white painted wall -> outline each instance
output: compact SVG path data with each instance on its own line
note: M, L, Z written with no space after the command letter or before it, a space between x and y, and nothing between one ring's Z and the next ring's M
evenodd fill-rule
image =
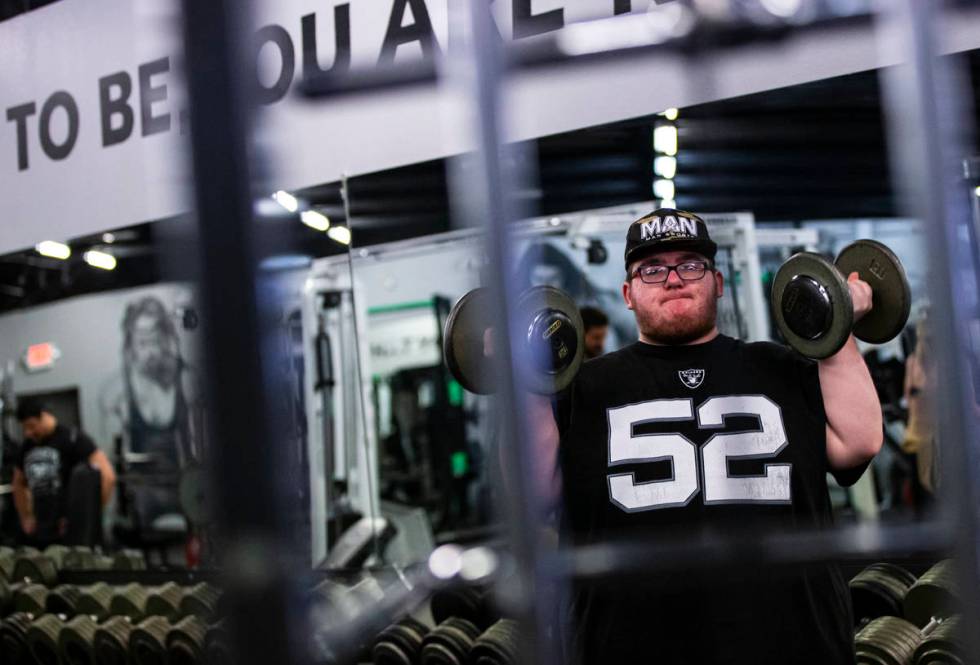
M72 388L78 388L82 428L93 437L98 445L111 455L114 432L103 421L99 406L100 395L110 381L121 373L123 336L122 329L123 314L128 303L148 295L157 295L169 308L190 303L191 292L188 286L176 284L162 284L156 286L115 291L96 295L77 297L0 316L0 362L16 360L14 387L16 394L43 392ZM52 369L33 374L27 373L21 360L28 346L40 342L51 342L60 350L61 356ZM178 320L176 325L184 358L193 366L198 365L195 349L198 331L184 331Z

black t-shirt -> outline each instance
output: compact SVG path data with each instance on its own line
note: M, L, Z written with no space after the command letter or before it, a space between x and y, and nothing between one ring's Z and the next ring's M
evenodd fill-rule
M26 438L16 465L24 474L32 496L33 508L39 534L53 533L58 519L67 516L67 494L70 475L75 466L87 460L96 449L94 442L86 435L76 429L58 425L50 436L38 441Z
M721 335L705 344L664 348L640 342L585 363L571 388L557 405L564 498L563 537L577 546L661 534L666 538L748 533L753 529L784 531L830 527L833 517L827 487L826 422L816 363L772 343L745 343ZM577 584L573 608L575 653L588 665L612 663L712 664L853 664L851 608L846 584L836 566L814 565L778 575L764 569L752 577L720 578L678 571L685 583L663 589Z

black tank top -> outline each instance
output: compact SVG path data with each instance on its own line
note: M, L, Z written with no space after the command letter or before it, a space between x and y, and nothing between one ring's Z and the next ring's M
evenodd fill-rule
M189 414L181 379L184 369L182 360L178 366L178 378L175 385L175 405L172 419L166 425L157 425L147 422L141 415L129 370L125 374L126 389L129 408L129 423L130 451L138 453L146 453L153 456L153 468L158 471L177 470L182 462L189 459L190 449Z

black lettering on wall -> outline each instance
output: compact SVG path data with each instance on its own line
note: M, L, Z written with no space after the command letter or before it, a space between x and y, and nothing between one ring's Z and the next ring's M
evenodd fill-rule
M632 11L632 0L614 0L614 15L627 14Z
M564 25L564 14L562 8L555 9L538 14L533 14L532 4L533 0L512 0L513 30L513 37L516 39L528 37L561 29Z
M140 106L142 137L170 130L171 120L169 112L154 116L152 107L154 103L165 101L167 97L167 85L152 86L152 77L169 71L169 56L140 65L138 69L138 74L140 93Z
M72 96L67 91L57 91L47 99L42 107L39 118L40 141L43 152L52 160L61 160L67 157L72 150L78 137L79 125L79 113L77 105ZM57 145L51 137L50 124L52 113L59 107L64 109L67 115L68 125L67 135L63 143Z
M22 171L27 169L29 165L28 156L27 133L27 118L36 112L36 106L34 101L6 109L6 120L15 122L17 137L17 150L18 170Z
M282 65L279 75L273 85L268 88L262 86L256 72L257 97L260 104L268 105L280 101L285 95L294 77L295 69L295 53L292 41L287 31L282 26L272 24L261 28L256 32L255 60L256 64L258 54L266 43L273 43L280 52Z
M131 135L134 124L134 115L132 107L128 103L132 90L132 80L127 72L123 71L105 76L99 79L99 89L102 142L103 147L105 147L123 142ZM114 90L118 91L115 95Z
M350 26L350 4L343 4L334 7L335 41L335 55L333 65L329 68L322 68L319 63L317 52L316 19L316 13L308 14L302 17L301 22L302 29L303 75L308 78L318 74L330 72L339 73L349 70L351 57Z
M438 46L426 5L424 0L395 0L392 9L378 62L380 64L389 64L393 62L398 46L412 42L419 42L424 56L427 60L435 57ZM414 22L403 26L406 11L410 6Z

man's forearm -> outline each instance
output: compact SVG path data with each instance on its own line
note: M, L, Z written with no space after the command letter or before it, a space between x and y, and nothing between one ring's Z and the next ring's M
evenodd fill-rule
M22 521L33 517L32 503L29 489L15 484L13 488L13 494L15 507L19 516Z
M101 478L101 502L103 506L107 505L111 497L115 482L115 475L102 473Z
M881 446L883 438L883 425L880 401L869 371L852 336L838 353L818 363L821 391L828 423L828 456L832 466L836 468L845 468L863 463L876 454Z

